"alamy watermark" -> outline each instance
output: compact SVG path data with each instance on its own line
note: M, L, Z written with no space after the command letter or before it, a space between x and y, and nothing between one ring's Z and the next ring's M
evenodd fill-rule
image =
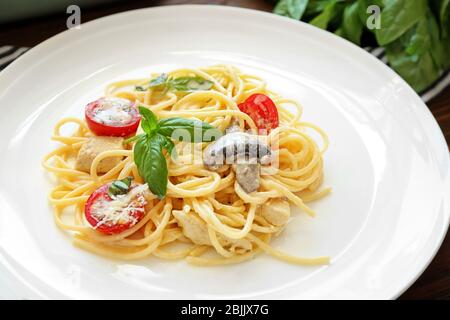
M379 6L375 5L371 5L367 7L366 13L371 15L367 18L366 23L366 25L369 30L380 29L381 29L381 9Z
M381 8L377 5L368 5L366 12L369 15L366 21L366 26L369 30L380 29L381 27ZM77 5L72 4L67 7L66 12L69 15L66 21L66 25L68 29L81 29L81 8Z
M71 5L67 7L66 12L68 14L70 14L66 21L66 25L68 29L81 29L81 8L77 5Z

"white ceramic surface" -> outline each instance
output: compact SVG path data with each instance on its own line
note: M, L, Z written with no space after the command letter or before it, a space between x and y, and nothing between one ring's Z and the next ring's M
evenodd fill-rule
M39 298L145 298L149 299L206 298L326 298L394 298L406 289L421 273L435 254L447 230L450 211L449 153L443 136L430 112L409 86L392 71L367 53L346 41L311 26L262 12L216 6L173 6L126 12L84 24L80 30L70 30L56 36L29 51L0 74L0 155L0 280L8 289L4 297ZM52 182L40 165L42 156L56 145L48 140L56 120L68 115L82 116L83 106L100 95L108 82L184 66L202 66L216 63L230 63L267 79L270 87L286 96L298 99L305 106L304 118L321 126L330 135L331 145L325 157L325 184L334 187L334 193L312 205L318 214L315 220L298 211L283 234L272 244L294 254L307 256L330 255L333 263L324 267L300 267L287 264L265 255L243 264L222 267L204 268L190 266L183 261L173 262L150 258L136 263L105 259L73 247L68 236L56 228L46 197Z

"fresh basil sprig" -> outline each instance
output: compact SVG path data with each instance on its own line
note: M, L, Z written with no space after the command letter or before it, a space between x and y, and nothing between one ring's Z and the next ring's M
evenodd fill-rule
M134 148L134 161L138 169L140 175L148 185L150 190L161 199L167 194L168 173L167 164L163 151L166 150L168 154L175 157L174 143L172 139L182 141L186 138L188 142L210 142L220 137L222 133L217 129L207 123L197 120L181 118L173 118L163 119L158 121L154 113L148 109L143 107L139 107L139 111L142 116L141 123L141 127L145 133L138 135L127 140L127 142L136 141ZM174 134L176 130L180 130L180 135Z
M171 91L190 92L204 90L209 90L213 86L213 82L198 76L193 77L189 76L174 78L169 77L164 73L149 81L149 83L145 86L137 86L134 88L138 91L145 91L151 88L155 88L160 89L164 91L173 90Z
M175 117L173 118L169 118L163 119L159 121L159 127L158 132L164 136L168 137L172 137L179 141L191 142L195 143L204 142L210 142L215 140L221 133L211 125L204 122L198 120ZM186 133L181 135L174 135L175 130L179 130L180 133Z
M121 180L116 180L111 183L108 189L108 195L112 198L116 197L115 196L124 194L128 193L129 189L131 185L132 177L128 177Z

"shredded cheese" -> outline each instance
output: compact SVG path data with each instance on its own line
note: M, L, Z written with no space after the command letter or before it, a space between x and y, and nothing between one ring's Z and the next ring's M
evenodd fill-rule
M114 196L111 201L102 198L95 202L92 207L92 213L99 222L93 227L96 229L102 225L130 224L130 226L134 226L139 220L132 214L136 212L144 212L143 206L147 203L144 195L148 190L148 184L144 184L132 188L127 194Z
M124 99L120 98L105 98L99 107L95 109L94 119L101 123L106 124L113 126L117 126L124 125L128 123L132 120L132 116L129 111L132 104L129 100Z

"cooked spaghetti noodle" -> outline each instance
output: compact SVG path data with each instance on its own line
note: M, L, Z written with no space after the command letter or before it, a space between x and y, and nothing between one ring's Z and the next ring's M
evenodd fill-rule
M323 155L328 145L327 136L321 129L313 124L301 121L302 107L297 101L284 98L267 89L265 81L257 76L247 74L232 66L217 65L210 67L195 69L181 69L170 72L169 76L198 76L213 82L212 89L189 93L157 92L151 88L139 92L133 87L148 83L151 78L113 82L107 86L105 96L125 98L149 109L159 118L176 117L195 118L206 122L223 131L234 121L243 129L245 124L252 129L256 129L256 125L248 115L240 111L237 104L254 93L263 93L272 98L278 109L280 126L270 132L269 139L277 141L277 148L274 152L278 159L278 167L275 172L261 176L261 187L256 191L247 194L237 182L235 174L230 165L217 172L208 170L203 164L190 161L195 150L188 143L177 142L175 147L180 155L176 162L167 155L169 179L166 196L161 200L151 194L147 196L146 214L137 224L119 234L107 235L99 232L86 223L84 212L86 202L91 194L103 184L130 176L138 183L143 183L133 159L132 144L126 144L122 150L112 150L101 153L93 161L89 173L75 169L74 160L83 144L93 135L84 121L77 118L64 118L56 124L52 139L63 144L44 157L43 166L57 178L57 186L50 192L49 199L54 208L54 217L58 227L73 234L75 245L100 255L125 260L141 259L152 255L164 259L183 259L195 265L215 265L236 263L251 259L260 251L291 263L302 265L317 265L329 263L328 257L306 258L296 257L270 247L270 240L279 234L285 226L274 225L261 215L261 207L269 204L271 199L287 199L291 205L298 207L305 213L313 217L315 213L306 203L322 197L329 193L330 189L319 190L323 179ZM194 243L184 232L177 215L185 213L192 215L201 226L206 238L203 244ZM97 172L99 162L109 157L117 157L121 159L113 168L103 174ZM61 135L61 128L68 123L77 124L77 129L71 136ZM323 140L321 150L308 133L308 129L318 132ZM287 104L296 107L296 112L287 111ZM208 143L199 143L196 148L204 149Z

